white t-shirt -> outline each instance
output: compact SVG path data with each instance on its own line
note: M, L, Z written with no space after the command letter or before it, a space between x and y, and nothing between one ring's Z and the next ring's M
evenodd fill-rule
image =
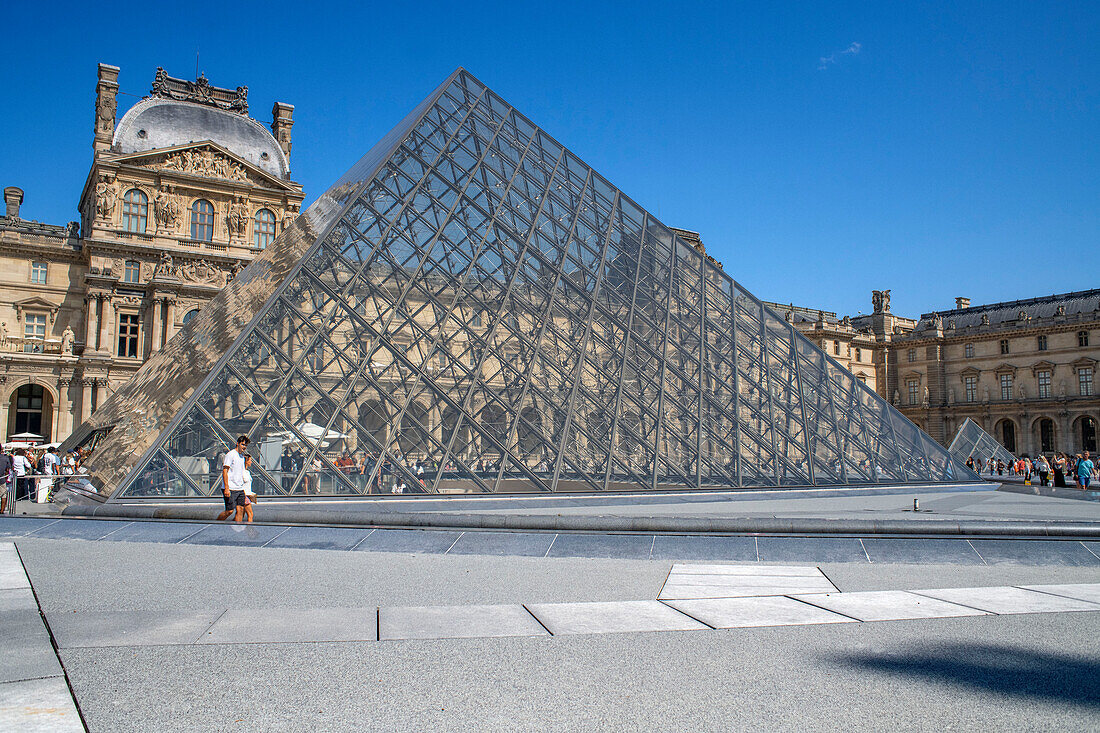
M18 455L14 457L13 468L15 475L20 477L25 475L33 470L29 460L23 455Z
M43 457L44 467L47 474L53 475L58 473L57 466L60 466L60 459L58 455L54 453L47 452Z
M228 487L230 491L240 491L244 489L245 483L244 477L245 465L245 460L240 452L235 449L226 454L223 465L229 469L228 476Z
M252 478L249 470L244 468L243 475L243 482L244 490L246 494L252 496L256 496L252 488Z

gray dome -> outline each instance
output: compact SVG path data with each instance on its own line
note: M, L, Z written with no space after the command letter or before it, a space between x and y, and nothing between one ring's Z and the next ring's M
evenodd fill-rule
M289 164L282 150L270 132L258 122L242 114L188 102L156 98L147 98L140 101L125 113L115 132L112 146L123 154L166 148L188 143L209 140L216 143L261 169L281 179L289 179Z

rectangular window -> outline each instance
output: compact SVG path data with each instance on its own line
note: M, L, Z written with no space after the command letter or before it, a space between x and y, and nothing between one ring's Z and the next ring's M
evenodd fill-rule
M1093 396L1093 368L1089 367L1083 367L1078 369L1079 385L1079 394L1082 396Z
M1077 333L1078 347L1087 347L1089 344L1089 331L1082 331Z
M915 406L918 402L919 392L919 380L915 379L907 380L908 394L908 403Z
M24 339L26 340L23 347L24 353L42 353L43 349L46 332L46 320L47 316L44 314L26 314L24 322Z
M1039 335L1037 338L1037 349L1040 351L1047 351L1047 335Z
M129 358L138 358L139 331L139 316L135 314L120 314L119 319L118 356Z
M907 358L908 362L916 362L916 349L908 349L907 354Z
M48 265L44 262L31 262L31 283L36 284L46 284L47 282Z
M977 395L977 376L967 376L964 378L965 394L966 402L975 402Z
M1044 370L1037 372L1038 390L1038 398L1050 398L1051 378L1051 371Z
M857 348L856 350L855 348L855 361L860 363L861 359L861 349Z
M1001 400L1012 400L1012 395L1013 377L1009 374L1000 374Z
M965 345L965 358L974 358L974 345L969 343Z
M1006 339L1002 339L1000 342L1000 354L1009 354L1009 341Z
M834 355L840 355L840 343L841 342L838 341L834 342Z
M140 283L140 263L136 261L126 261L124 269L124 282L129 283Z

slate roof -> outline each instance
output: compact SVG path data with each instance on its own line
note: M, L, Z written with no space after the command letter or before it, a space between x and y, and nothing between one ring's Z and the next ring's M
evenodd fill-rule
M953 320L956 330L983 326L983 316L988 316L989 327L1019 323L1022 312L1025 319L1051 318L1063 314L1069 316L1100 311L1100 288L1041 297L974 306L963 309L952 309L921 314L916 330L920 331L930 327L937 316L941 318L946 329ZM1059 313L1059 306L1064 307L1064 313Z

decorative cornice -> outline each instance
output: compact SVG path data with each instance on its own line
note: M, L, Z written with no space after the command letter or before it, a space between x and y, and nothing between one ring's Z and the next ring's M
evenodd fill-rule
M247 100L248 90L247 86L239 86L234 90L211 86L203 72L194 82L179 78L171 77L162 68L158 66L150 93L150 97L169 99L196 103L246 115L248 111L248 104Z

